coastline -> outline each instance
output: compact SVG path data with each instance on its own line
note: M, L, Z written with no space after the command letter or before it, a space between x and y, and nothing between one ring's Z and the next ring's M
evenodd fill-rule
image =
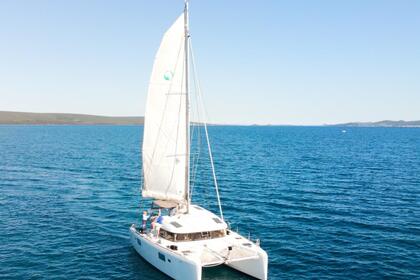
M140 116L109 116L82 114L62 113L38 113L26 112L0 111L0 125L140 125L140 126L144 125L144 117ZM283 124L219 124L211 123L206 125L211 126L228 126L261 127L277 126L320 127L371 127L394 128L420 128L420 121L405 121L401 120L397 121L387 120L374 122L355 122L336 124L303 125Z

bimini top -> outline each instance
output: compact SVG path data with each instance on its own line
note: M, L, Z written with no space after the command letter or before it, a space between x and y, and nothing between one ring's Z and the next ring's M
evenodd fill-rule
M189 233L224 230L227 229L227 224L217 216L211 212L199 206L195 205L190 205L188 214L176 214L172 216L163 216L162 229L174 233Z

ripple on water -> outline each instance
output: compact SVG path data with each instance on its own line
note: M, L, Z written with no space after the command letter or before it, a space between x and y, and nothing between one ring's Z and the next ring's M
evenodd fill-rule
M262 239L262 246L269 254L269 279L307 279L328 278L332 279L387 278L413 279L420 275L418 264L420 257L420 129L351 128L345 135L336 127L210 127L216 167L226 219L243 234ZM169 279L141 259L129 244L128 231L130 224L139 220L139 206L148 207L139 198L141 161L139 156L142 128L133 126L0 126L0 276L7 279ZM194 201L217 212L217 206L208 163L203 154L194 183ZM215 268L204 271L204 279L250 279L228 268Z

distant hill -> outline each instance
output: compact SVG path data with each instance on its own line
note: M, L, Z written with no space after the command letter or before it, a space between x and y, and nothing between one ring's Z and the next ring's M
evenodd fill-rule
M83 125L144 125L144 117L135 116L131 117L117 117L93 115L81 114L53 113L38 113L22 112L0 111L0 124L33 124L37 125L58 124ZM373 122L354 122L339 124L327 125L330 126L359 127L420 127L420 121L405 121L401 120L399 121L383 120L385 121ZM215 123L210 125L216 125Z
M333 126L359 127L420 127L420 120L418 121L405 121L401 120L397 121L387 120L383 120L385 121L371 122L353 122L341 124L336 124Z
M86 125L90 124L113 125L141 125L145 122L143 117L114 117L93 115L77 114L55 113L36 113L20 112L0 111L0 124L63 124Z

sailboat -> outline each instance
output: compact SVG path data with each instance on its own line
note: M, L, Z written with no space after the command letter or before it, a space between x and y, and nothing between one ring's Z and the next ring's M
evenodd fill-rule
M158 211L159 219L153 221L154 228L145 230L143 226L134 224L130 227L130 240L136 251L148 262L159 270L172 278L182 280L202 280L202 268L225 265L258 279L267 279L268 259L267 253L261 248L258 241L253 241L232 230L224 219L222 210L206 126L205 130L220 213L217 215L198 205L192 203L190 188L190 103L189 75L190 43L188 9L188 1L185 1L184 10L164 35L155 58L148 91L145 114L144 132L142 148L143 176L142 197L152 201L152 211Z

